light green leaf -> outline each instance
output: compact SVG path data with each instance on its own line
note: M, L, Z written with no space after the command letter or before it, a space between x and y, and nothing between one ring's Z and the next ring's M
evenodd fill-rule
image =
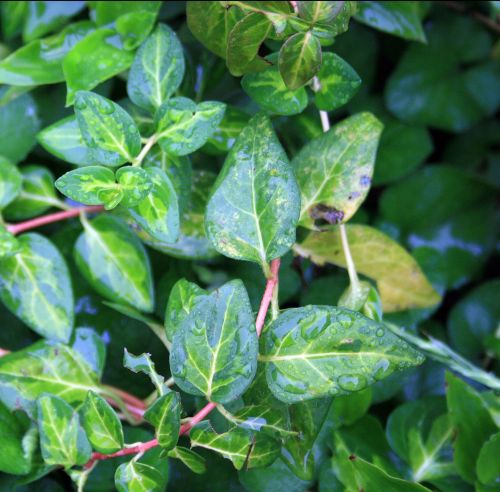
M227 157L222 170L218 178L207 206L205 225L208 236L214 247L221 253L232 258L257 262L266 268L269 261L283 255L295 241L295 231L300 209L299 192L292 169L289 165L287 157L276 136L268 118L260 114L252 118L247 126L241 133Z
M163 395L154 402L148 409L144 415L144 418L155 427L155 435L160 446L165 449L170 450L175 447L179 438L181 410L180 394L171 391Z
M331 22L334 18L340 14L344 2L332 1L297 1L298 13L300 17L309 21L312 23L325 22Z
M95 8L95 18L97 25L102 26L111 24L119 20L122 16L140 12L157 13L162 3L158 1L138 1L116 2L96 1L98 2L91 2L94 3L93 8Z
M297 33L290 37L283 45L280 50L279 57L279 70L286 85L290 90L295 90L301 87L311 80L320 70L322 59L320 42L310 31L303 33Z
M83 429L81 428L78 413L65 401L59 397L52 395L43 395L37 400L37 419L40 435L41 452L45 463L49 465L60 465L67 469L75 465L84 465L91 457L91 447Z
M341 395L360 390L388 376L394 372L421 364L425 358L381 325L358 313L345 309L326 306L308 306L301 308L289 309L281 314L264 333L264 348L259 360L266 363L266 376L270 389L278 399L287 403L291 403L333 395Z
M214 101L207 101L197 104L186 97L177 97L169 100L159 108L155 118L156 122L156 131L160 147L167 152L176 155L187 155L202 147L213 133L222 120L225 109L225 104Z
M140 12L132 12L123 15L118 18L115 23L115 27L121 38L125 50L133 50L140 46L150 33L155 24L158 12L151 12L144 11ZM159 2L157 7L160 7Z
M361 84L361 79L354 69L345 61L340 57L333 53L324 53L323 55L321 68L318 73L319 88L315 93L315 103L318 109L326 111L332 111L344 105L355 95Z
M97 391L98 379L95 373L78 352L63 344L46 341L39 341L31 346L4 356L0 358L0 399L11 410L22 408L31 413L33 402L44 393L63 396L68 403L79 403L84 401L89 390Z
M153 188L153 182L148 172L140 168L131 166L124 166L116 171L116 177L119 186L122 190L124 194L121 204L126 207L132 207L137 205L143 201L150 193Z
M135 58L133 53L124 49L121 42L120 36L114 29L100 28L90 34L74 46L70 53L64 57L63 70L67 86L67 105L73 104L77 91L92 89L102 82L129 68Z
M130 70L127 85L127 91L131 100L140 107L152 112L156 110L177 90L182 81L184 74L184 57L182 47L174 31L164 24L160 24L138 50Z
M160 472L154 467L147 464L137 462L133 460L127 463L123 463L116 469L115 480L116 489L120 492L161 492L164 488L162 486L164 481Z
M90 205L98 205L103 203L100 194L102 191L113 190L117 188L114 174L110 169L100 166L89 166L83 168L74 170L67 173L60 177L55 183L56 188L63 194L73 200L80 203Z
M1 210L14 200L21 190L22 181L22 177L17 167L8 160L0 156L0 210Z
M401 1L363 1L358 3L358 11L355 16L356 20L381 31L389 33L407 40L426 42L426 37L422 25L419 13L420 7L419 2L411 1L399 2Z
M476 472L480 481L485 484L495 486L499 481L500 471L498 465L498 458L500 455L500 432L496 432L489 440L485 442L481 449L476 466Z
M447 388L447 403L451 420L456 436L453 443L454 453L454 461L460 476L469 483L474 484L476 480L476 464L482 447L494 433L498 430L485 403L477 392L460 379L448 372L446 376Z
M81 166L92 165L100 165L114 167L124 163L124 159L119 153L105 150L97 147L91 147L86 144L84 140L75 116L70 116L54 123L40 132L37 137L40 144L49 152L65 162Z
M207 469L204 458L190 449L178 446L177 446L168 452L168 457L181 460L191 471L197 474L201 474L205 473Z
M370 113L358 113L337 124L329 131L305 145L293 159L292 164L301 192L301 214L299 224L310 229L315 229L315 219L321 218L330 223L346 222L352 217L366 197L370 187L378 144L383 125Z
M74 254L76 263L81 272L94 289L109 300L116 302L121 302L135 307L144 312L151 312L153 308L153 285L149 259L143 246L131 231L120 221L113 217L102 215L90 222L85 221L84 231L79 237L75 245Z
M0 62L0 83L16 86L32 86L57 83L65 81L62 66L62 61L76 43L95 29L91 21L82 21L70 25L57 34L44 39L34 41L21 47Z
M24 220L41 214L50 208L56 206L60 206L60 202L56 195L54 185L54 176L47 168L36 165L29 165L19 168L22 178L22 187L19 194L12 203L3 210L4 217L9 220Z
M188 281L185 279L179 279L171 289L165 315L165 328L167 339L171 342L175 333L178 331L183 321L200 302L208 295L207 291L201 288L196 284Z
M202 447L220 453L223 457L232 461L236 469L240 471L245 465L245 469L268 466L279 456L280 448L279 442L264 434L260 433L253 434L250 432L241 428L234 428L222 434L218 434L212 427L208 421L203 421L190 430L191 447Z
M236 77L248 72L261 70L269 66L269 62L258 56L258 51L261 45L269 34L272 28L272 23L262 13L251 12L236 23L229 33L227 42L226 53L226 60L230 73Z
M114 102L95 93L80 90L76 95L75 108L76 117L85 142L89 147L98 147L107 151L116 152L122 156L125 161L131 162L141 149L141 138L137 126L129 114Z
M159 395L163 395L165 393L164 378L156 372L155 365L151 358L150 354L144 353L138 356L131 354L125 348L123 363L125 367L136 373L142 372L148 376L157 389Z
M175 189L166 173L162 169L156 168L150 168L145 170L139 170L145 173L149 182L152 186L151 191L141 200L130 208L128 208L128 212L134 221L156 240L167 242L175 242L179 234L179 210L177 196ZM121 205L129 206L124 200Z
M37 234L31 233L19 237L20 250L16 255L0 260L0 297L5 305L17 316L23 320L29 327L44 337L67 342L72 332L74 312L72 287L67 266L62 256L54 245L46 238Z
M224 285L195 305L174 333L172 348L170 355L170 367L176 383L182 390L190 394L204 396L211 401L221 403L232 401L244 392L254 377L257 363L257 336L252 312L247 293L243 284L239 279Z
M81 409L82 425L93 448L102 453L109 454L118 451L124 447L124 439L122 426L120 421L114 410L111 407L101 396L89 390L84 404Z
M352 257L358 272L363 274L377 281L377 287L382 299L384 312L400 311L411 308L417 308L430 307L440 302L440 297L429 282L413 257L402 247L387 235L369 226L353 224L346 226L348 239ZM312 232L296 250L300 255L311 258L314 263L321 265L328 262L346 268L346 263L339 232L336 228L325 232Z
M16 237L11 233L3 226L0 225L0 258L13 256L21 250L21 245Z
M292 115L301 113L306 107L308 102L306 90L302 87L296 90L292 90L288 89L284 82L277 65L257 73L246 74L242 79L241 83L244 90L261 108L271 113L282 115Z

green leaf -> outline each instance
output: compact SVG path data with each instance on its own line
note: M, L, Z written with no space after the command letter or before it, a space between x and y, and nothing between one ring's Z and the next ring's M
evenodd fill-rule
M80 403L84 401L89 390L97 391L98 380L96 374L78 352L63 344L46 341L41 341L0 358L0 399L9 409L13 410L21 407L31 413L33 402L44 393L62 396L69 403Z
M339 15L343 7L342 3L334 1L297 1L298 13L300 17L313 23L324 22L330 22Z
M163 477L155 467L133 460L129 462L121 464L116 470L115 477L115 484L118 492L162 492Z
M21 249L21 245L16 237L11 233L3 226L0 226L0 259L4 257L9 257L14 255L18 253Z
M121 155L125 161L131 162L139 153L141 146L141 139L137 126L129 114L117 104L108 99L91 92L80 91L76 94L75 109L76 117L85 142L90 147L98 147L107 151L115 152Z
M9 160L15 164L23 160L36 143L36 136L40 125L37 107L31 94L23 94L0 106L0 126L3 130L0 134L0 155ZM7 86L0 88L0 98L8 91Z
M384 312L400 311L411 308L417 308L430 307L440 302L440 297L429 282L413 257L395 241L383 233L369 226L353 224L346 226L350 249L357 271L375 280L382 299ZM325 232L312 232L296 250L303 256L308 257L316 264L330 263L347 268L339 231L335 229Z
M332 53L323 53L321 68L318 73L319 88L315 93L315 103L318 109L326 111L333 111L346 104L357 92L361 84L361 79L357 73L349 64L336 54ZM325 2L316 2L320 4Z
M168 392L156 400L148 409L144 415L144 418L155 427L155 435L160 446L165 449L170 450L175 447L179 438L181 410L181 403L179 394L175 392Z
M29 1L23 31L23 38L26 43L43 36L49 33L57 30L61 27L74 15L81 11L85 7L85 2L81 1L63 2L39 1Z
M188 26L192 33L204 46L217 55L222 58L226 58L226 50L228 35L235 25L244 15L240 9L236 8L227 8L219 2L191 1L187 3L186 13Z
M394 1L364 1L358 3L358 11L355 15L356 20L381 31L389 33L407 40L426 42L426 37L421 22L419 2L411 1L402 2Z
M346 222L352 217L366 197L370 187L378 144L383 125L370 113L359 113L344 120L336 125L326 133L306 144L294 158L292 164L301 192L301 214L299 224L310 229L315 229L315 218L323 218L330 223Z
M179 330L182 323L195 307L202 302L209 293L197 285L184 279L179 279L171 289L165 315L165 329L168 341L172 342L175 333Z
M498 457L500 454L500 432L496 432L482 447L478 459L476 467L477 476L483 484L495 486L499 480Z
M156 372L155 365L151 358L150 354L144 353L138 356L131 354L125 348L123 363L125 367L136 373L142 372L148 376L156 387L159 395L163 395L165 393L164 378Z
M382 308L380 295L374 286L370 283L366 281L360 281L355 289L351 283L340 297L337 304L339 307L343 307L360 312L367 317L378 322L382 322Z
M372 402L372 388L366 388L365 390L342 396L333 399L325 425L331 425L333 430L337 430L345 426L350 426L356 422L368 412Z
M243 393L251 382L255 374L257 363L257 336L252 312L247 293L243 284L239 279L224 285L210 295L204 296L202 300L194 306L173 335L173 342L170 354L170 368L176 383L182 390L190 394L204 396L212 402L225 403L235 399Z
M117 2L113 3L104 1L97 1L94 6L95 10L95 17L97 25L101 26L110 24L119 20L122 16L134 13L141 12L157 13L162 3L158 1L137 1Z
M2 32L5 40L9 42L13 38L21 33L25 18L27 13L28 3L27 1L18 1L16 2L5 2L0 4L1 12L0 16L2 25Z
M0 432L2 436L2 452L0 455L0 471L10 474L19 475L27 474L31 470L33 454L35 450L34 445L37 440L36 431L30 424L30 420L20 412L12 412L0 402Z
M98 205L103 203L100 195L102 191L113 190L117 188L114 174L110 169L100 166L89 166L83 168L74 170L67 173L60 177L55 183L56 188L63 194L73 200L80 203L90 205Z
M131 208L128 208L128 213L140 227L141 227L156 240L167 242L176 242L179 232L179 209L176 191L168 176L163 170L156 168L150 168L141 171L146 174L148 181L152 184L152 188L149 194ZM122 205L127 206L127 202L122 201Z
M63 59L70 51L74 45L95 29L90 21L82 21L70 25L59 33L44 39L34 41L18 49L0 62L0 83L18 86L32 86L57 83L65 81L62 66Z
M295 90L301 87L311 80L320 70L322 59L320 42L310 31L303 33L297 33L287 39L281 48L279 54L279 70L286 85L290 90Z
M37 419L40 435L40 442L43 459L47 465L60 465L67 469L75 465L84 465L91 457L91 447L86 435L80 424L78 413L67 403L59 397L51 395L43 395L37 401Z
M0 156L0 210L4 208L16 198L20 191L22 183L22 176L18 169L8 160Z
M230 459L237 470L254 468L268 466L279 456L280 448L278 441L261 433L254 434L241 428L234 428L222 434L218 434L212 427L208 421L203 421L192 428L190 432L191 447L203 447L219 453L226 459Z
M446 413L446 405L442 398L427 398L422 400L407 402L395 409L389 417L387 425L387 436L392 449L411 466L412 480L416 482L430 482L456 474L454 464L450 459L451 455L451 443L453 436L453 429L449 417Z
M178 446L177 446L168 452L168 457L178 459L184 463L191 471L197 474L204 474L207 470L204 458L190 449Z
M291 403L333 395L341 395L360 390L388 376L393 372L421 364L424 359L420 354L381 325L358 313L345 309L326 306L309 306L301 308L289 309L281 314L264 333L264 348L259 360L266 363L266 376L270 389L278 399L287 403Z
M86 221L83 232L79 237L75 245L74 254L76 263L80 271L94 289L106 298L115 302L121 302L135 307L144 312L151 312L153 308L153 288L151 271L148 256L143 246L131 231L120 221L113 217L102 215L90 222Z
M116 177L119 186L124 193L123 199L121 200L121 204L126 207L133 207L138 205L150 195L153 188L153 182L150 176L150 173L140 168L129 166L124 166L116 171Z
M22 188L19 194L12 203L3 210L4 217L9 220L24 220L41 214L53 206L60 206L60 202L57 198L55 191L53 174L46 168L38 165L30 165L19 168L22 178Z
M239 76L252 71L257 71L265 68L270 64L258 55L258 51L261 45L269 34L272 28L272 24L263 14L256 12L251 12L236 23L229 33L227 40L226 55L227 65L231 74L235 76Z
M454 452L454 461L460 476L469 483L475 484L476 476L476 464L482 447L497 429L488 409L480 394L454 375L446 373L447 391L447 401L450 417L456 436L453 444Z
M268 118L260 114L252 118L247 126L241 133L227 157L222 170L213 189L211 197L207 205L205 224L207 234L214 247L221 253L232 258L257 262L267 269L267 262L284 254L295 241L295 232L300 206L298 188L286 155L275 134Z
M250 117L247 113L236 107L228 105L226 108L222 121L202 149L202 151L212 155L223 155L227 154L234 144L237 137L248 123Z
M184 75L184 57L182 47L174 31L164 24L160 24L138 50L130 70L127 85L127 91L131 100L141 108L153 112L159 108L179 87Z
M31 233L19 237L20 252L13 256L0 260L0 297L5 305L17 316L23 320L29 327L44 337L68 342L73 326L73 296L70 277L65 261L55 246L46 238L37 234Z
M80 327L75 330L71 344L71 348L80 354L95 373L101 378L104 369L106 354L106 346L103 339L97 332L90 328Z
M171 154L180 156L189 154L202 147L213 133L222 120L225 109L225 104L214 101L207 101L197 104L188 98L177 97L169 100L159 108L155 118L158 143L163 150Z
M460 132L474 125L484 117L493 114L500 105L500 97L495 89L500 82L500 65L498 61L487 60L491 44L489 34L473 20L462 16L455 16L430 22L427 30L428 45L415 44L409 47L392 73L386 85L385 96L387 107L400 119L406 122L417 123L447 131Z
M107 151L101 148L88 146L84 140L77 121L76 116L69 116L47 127L39 133L37 137L40 144L49 152L64 161L81 166L84 165L100 165L114 167L125 163L123 158L118 152Z
M129 68L135 58L133 53L122 48L119 34L114 29L100 28L87 36L73 47L70 53L63 60L63 70L67 86L67 105L73 104L77 90L91 90L102 82Z
M81 411L82 425L93 448L102 453L109 454L118 451L124 447L124 439L122 425L117 415L110 405L99 395L91 391L89 391Z
M247 94L263 109L271 113L282 115L292 115L301 113L306 107L308 102L306 92L304 88L300 88L296 90L291 90L287 88L276 65L261 72L246 74L241 81L242 87Z

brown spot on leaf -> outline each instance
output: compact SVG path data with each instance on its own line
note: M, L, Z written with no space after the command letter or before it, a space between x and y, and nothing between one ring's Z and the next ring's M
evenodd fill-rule
M333 207L329 207L323 204L319 204L311 208L310 213L311 218L315 219L315 220L319 219L323 220L329 224L339 224L345 216L344 212L337 209Z
M351 461L352 461L356 460L356 456L352 454L347 458Z

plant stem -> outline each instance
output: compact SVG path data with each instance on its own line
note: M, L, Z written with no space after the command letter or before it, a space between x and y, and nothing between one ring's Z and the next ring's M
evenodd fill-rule
M262 299L256 321L256 330L258 337L262 331L264 325L267 312L273 296L274 290L278 284L278 276L280 264L280 258L272 260L270 268L272 275L268 280ZM95 462L99 460L105 460L113 458L133 454L142 453L158 445L157 438L153 440L138 444L134 446L125 448L115 453L109 454L105 454L94 452L89 462L85 465L85 469L92 467ZM179 435L183 435L189 432L191 428L202 420L212 412L217 405L211 402L206 405L186 423L182 425L180 430Z
M156 142L158 138L157 134L153 134L152 136L148 138L146 142L138 156L132 161L132 165L135 166L139 166L141 165L143 160L147 154L151 149Z
M16 224L10 224L7 226L7 230L14 235L48 224L57 222L78 216L83 212L101 212L104 208L101 206L86 206L84 207L76 207L69 210L46 215L32 219Z

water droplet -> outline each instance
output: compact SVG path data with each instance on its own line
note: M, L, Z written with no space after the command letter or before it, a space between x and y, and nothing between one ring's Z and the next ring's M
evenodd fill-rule
M387 374L386 374L390 367L390 363L388 359L380 359L375 365L373 375L376 380L379 380L384 378Z
M86 103L82 98L78 98L75 103L75 107L79 110L84 110L87 108L87 104Z
M99 112L104 115L111 115L115 110L113 103L109 101L103 100L102 102L101 100L97 106Z
M346 391L358 391L366 387L367 384L366 379L363 375L341 375L337 381L339 386Z
M385 330L383 328L379 328L378 330L377 328L376 335L377 337L381 337L385 334Z

